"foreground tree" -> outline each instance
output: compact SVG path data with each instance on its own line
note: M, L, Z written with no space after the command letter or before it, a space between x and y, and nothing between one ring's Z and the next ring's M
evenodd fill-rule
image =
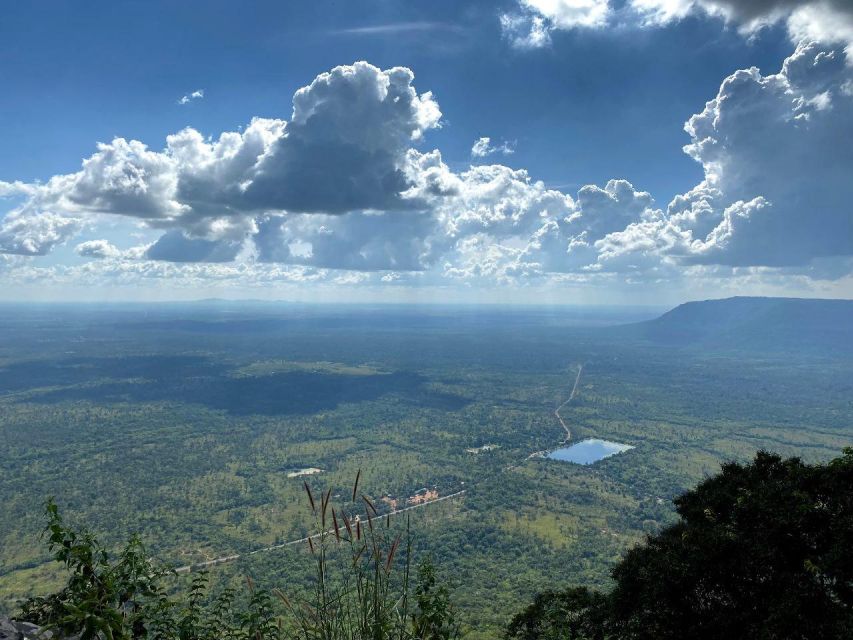
M507 636L519 639L549 638L676 639L690 638L815 639L852 637L853 618L853 449L846 449L843 456L824 465L807 465L797 458L786 459L761 451L751 464L725 464L720 473L674 501L681 520L628 553L613 571L615 586L610 593L577 595L577 590L547 595L513 620Z
M531 605L512 619L507 631L508 637L519 640L603 640L607 612L606 597L584 587L579 587L560 592L549 591L538 594Z

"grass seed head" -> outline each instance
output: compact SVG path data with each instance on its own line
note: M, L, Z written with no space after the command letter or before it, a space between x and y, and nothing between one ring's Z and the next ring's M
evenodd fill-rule
M290 601L287 597L281 590L276 588L277 589L273 589L273 593L288 609L292 609L292 605Z
M351 525L349 520L345 513L342 510L342 518L346 529L350 538L351 540L353 536L353 533Z
M394 556L396 552L400 542L400 537L399 534L392 544L389 552L385 567L386 573L389 572L393 562Z
M331 511L332 513L332 517L334 526L334 530L335 536L337 541L340 542L340 530L334 507Z
M321 524L325 529L326 523L326 517L327 509L329 504L331 492L331 488L329 488L325 494L321 494Z
M362 494L362 498L365 503L369 509L368 513L368 517L370 516L369 512L372 511L374 515L378 515L378 511L377 510L372 503L366 496Z
M315 504L312 493L309 486L306 481L303 481L304 487L308 496L309 501L312 511L312 512L316 513L316 509Z
M352 501L355 502L357 494L357 491L361 473L361 469L359 469L356 476L352 492Z

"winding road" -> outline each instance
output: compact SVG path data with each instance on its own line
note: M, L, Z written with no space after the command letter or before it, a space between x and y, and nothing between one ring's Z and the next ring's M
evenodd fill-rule
M560 411L572 401L576 396L584 366L582 363L578 368L578 372L571 391L567 399L557 406L553 413L566 433L566 437L558 445L566 444L571 438L571 432L568 426L560 414ZM525 461L535 458L543 457L551 450L545 449L531 453L521 462L504 467L506 471L511 471L517 469Z
M583 370L584 365L582 364L578 367L578 371L572 390L568 398L555 409L554 414L559 421L566 433L566 437L561 444L568 442L571 438L571 432L559 412L575 398Z

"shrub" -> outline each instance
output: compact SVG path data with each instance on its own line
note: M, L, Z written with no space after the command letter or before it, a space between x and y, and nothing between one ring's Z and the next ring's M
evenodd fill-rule
M245 594L228 589L214 598L209 595L207 573L195 575L187 593L181 597L168 597L165 584L172 571L154 566L139 539L134 536L114 560L92 533L75 531L65 525L53 500L46 505L48 523L45 530L52 556L70 572L66 586L56 594L30 599L22 604L21 618L66 635L78 635L84 640L103 638L110 640L452 640L458 636L446 588L436 583L435 570L428 558L419 564L413 599L410 578L413 542L408 524L402 533L392 528L389 516L382 517L368 498L358 494L357 475L348 512L331 506L331 489L316 497L306 483L305 488L317 531L305 540L317 570L309 596L295 599L278 589L262 589L247 577Z

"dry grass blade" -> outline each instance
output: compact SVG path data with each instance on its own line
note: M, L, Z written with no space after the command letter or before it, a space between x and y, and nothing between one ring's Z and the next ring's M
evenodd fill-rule
M312 542L312 537L308 537L307 540L311 552L313 555L315 551L314 549L313 540Z
M311 620L316 624L319 619L318 610L317 608L313 607L307 602L303 602L301 605L302 610L305 617Z
M378 515L378 511L377 510L369 499L364 495L361 496L361 497L368 507L370 511L372 511L374 515ZM369 517L369 513L368 511L368 515Z
M352 501L355 502L357 494L357 491L361 473L361 469L359 469L356 476L352 492Z
M361 549L357 552L353 558L353 566L355 566L358 562L362 554L366 549L366 545L362 545Z
M281 590L276 588L277 589L273 589L273 594L289 609L293 609L292 605L290 601L287 597Z
M385 568L386 572L390 571L392 564L394 556L398 548L401 539L399 534L392 544L390 549Z
M334 530L335 536L337 541L340 542L340 530L335 510L336 509L332 508L332 517L334 526Z
M315 504L312 493L309 486L306 481L302 481L308 497L312 511L312 512L316 513L316 509Z
M342 517L344 524L346 529L351 540L353 536L353 533L351 525L349 520L345 513L342 510Z
M328 505L330 500L331 492L331 488L329 488L325 494L321 494L321 523L324 529L326 525L326 516Z

